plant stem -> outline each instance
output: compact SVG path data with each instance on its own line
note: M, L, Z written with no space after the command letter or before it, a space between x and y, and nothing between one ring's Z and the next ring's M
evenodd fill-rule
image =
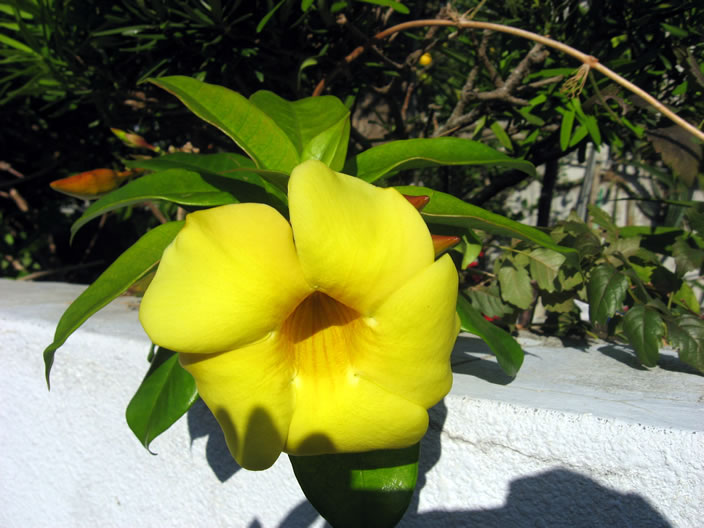
M510 26L486 22L461 19L456 20L422 19L398 24L376 34L371 41L379 40L402 31L421 27L434 26L454 27L460 29L474 28L479 29L487 29L510 34L531 40L560 51L577 59L590 68L601 73L623 87L640 97L672 121L704 142L704 133L700 130L671 111L662 103L634 84L600 63L596 57L584 53L563 43L535 33ZM370 44L358 47L345 57L345 62L350 63L363 53ZM316 87L312 95L317 96L321 94L325 86L326 80L324 77Z

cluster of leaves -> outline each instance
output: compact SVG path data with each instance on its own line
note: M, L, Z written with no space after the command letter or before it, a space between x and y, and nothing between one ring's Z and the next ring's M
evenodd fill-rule
M549 231L555 243L577 250L577 258L523 241L518 241L500 253L493 263L493 272L481 276L479 283L467 287L465 293L473 306L489 317L512 327L524 311L533 312L539 299L547 315L544 330L553 335L563 335L574 332L591 333L603 338L616 338L632 345L641 363L649 367L656 366L662 346L666 344L678 350L681 360L704 372L704 321L701 316L701 308L693 287L700 287L704 267L704 215L699 204L692 204L684 215L692 231L669 227L617 227L604 211L594 206L589 207L594 226L587 224L574 214ZM588 317L585 322L576 302L588 303ZM675 271L670 271L668 259L674 257Z

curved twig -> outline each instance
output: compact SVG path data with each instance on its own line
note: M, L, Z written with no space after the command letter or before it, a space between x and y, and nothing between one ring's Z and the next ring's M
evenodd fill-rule
M393 34L406 30L422 27L433 26L455 27L459 29L471 28L480 29L487 29L507 33L534 41L562 52L577 59L590 68L601 73L623 87L640 97L675 123L704 142L704 133L700 130L670 110L662 103L646 92L607 67L601 64L596 57L584 53L563 43L535 33L510 26L487 22L464 20L421 19L398 24L376 34L370 42L382 39ZM345 57L345 62L350 63L363 53L370 44L358 47ZM316 87L312 95L317 96L321 94L326 84L327 79L323 78Z

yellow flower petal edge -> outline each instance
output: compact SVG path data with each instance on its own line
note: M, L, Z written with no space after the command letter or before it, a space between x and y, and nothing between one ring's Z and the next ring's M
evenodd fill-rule
M266 469L284 452L299 455L353 452L406 447L419 441L428 427L427 409L445 396L452 382L449 357L460 326L455 311L458 278L453 262L447 254L435 262L432 239L419 213L395 190L378 188L353 177L334 172L320 162L308 161L295 168L289 181L290 225L277 211L260 204L235 204L189 214L185 227L164 254L155 278L145 295L140 312L143 327L155 343L179 352L182 365L195 377L199 393L222 427L232 456L246 469Z
M294 232L296 247L306 279L314 287L364 314L368 314L390 294L421 270L434 262L434 247L427 227L417 210L396 190L379 188L356 178L334 172L321 162L307 161L293 169L289 183L290 217Z

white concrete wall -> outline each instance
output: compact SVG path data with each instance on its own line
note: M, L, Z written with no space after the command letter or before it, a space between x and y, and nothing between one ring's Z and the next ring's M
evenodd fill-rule
M455 384L450 395L431 411L432 425L423 443L419 491L401 527L519 527L700 527L704 510L704 379L669 357L657 369L636 368L631 350L607 344L583 345L525 339L526 363L516 380L509 383L481 341L461 337L454 353ZM157 456L147 454L125 424L124 409L145 372L148 342L136 319L137 299L120 298L92 319L57 353L50 393L44 384L41 351L50 342L60 314L81 291L80 285L0 281L0 448L0 527L304 527L325 525L298 489L286 456L265 472L242 471L229 456L215 421L204 406L198 403L181 421L151 445Z

